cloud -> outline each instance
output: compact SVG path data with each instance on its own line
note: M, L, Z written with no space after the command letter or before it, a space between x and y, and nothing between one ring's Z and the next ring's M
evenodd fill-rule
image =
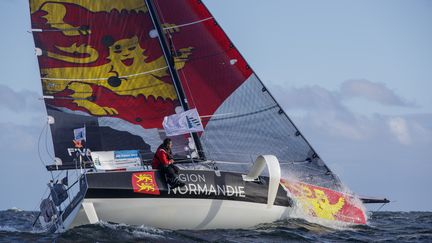
M320 110L343 110L345 109L340 102L340 100L336 92L330 91L322 87L317 85L311 86L307 86L299 88L291 87L293 88L285 88L279 85L274 87L274 94L279 97L286 107L290 109L297 109Z
M305 127L305 129L324 136L339 136L355 140L363 139L370 133L367 125L366 119L353 113L349 109L344 103L339 90L332 91L318 85L299 87L301 88L294 87L288 88L277 85L270 88L277 100L288 113L297 121L296 123L300 128Z
M359 82L350 81L344 82L338 89L330 90L320 86L294 87L270 86L269 89L283 108L330 169L336 173L346 185L356 193L371 196L386 197L399 202L388 205L387 210L430 210L430 204L422 203L431 201L431 195L423 192L428 191L432 181L429 173L432 169L428 152L432 147L432 113L413 113L413 106L384 85L363 80ZM394 106L398 105L397 115L374 113L366 113L360 110L365 99L371 100L385 106L388 113L396 110ZM352 106L348 100L354 97L361 97L357 106ZM419 202L412 203L407 195L419 197Z
M51 140L43 134L41 141L38 147L38 138L44 124L19 125L9 122L0 122L0 150L2 166L0 173L0 193L3 198L8 198L8 200L0 200L0 209L6 209L15 206L29 210L35 210L39 203L39 201L46 188L46 183L48 179L48 174L39 158L39 150L44 164L52 164L50 157L47 154L45 146L51 150ZM26 192L25 195L17 192Z
M301 87L291 87L271 86L269 90L273 93L277 100L295 122L302 132L310 133L314 136L351 141L381 141L385 140L388 143L396 143L405 146L415 143L426 143L430 142L426 134L432 134L432 127L427 126L432 120L432 114L426 114L422 116L405 115L391 116L393 115L375 114L365 115L355 111L344 103L349 99L355 97L360 97L378 102L380 104L406 106L413 107L412 103L406 102L404 98L397 95L383 84L371 82L366 80L350 80L342 83L339 89L333 90L329 90L318 85Z
M39 128L35 126L19 125L7 122L8 123L0 123L0 131L2 131L2 135L0 137L0 144L2 144L0 151L3 151L2 155L8 151L15 151L26 152L33 151L36 146L37 148L37 142L38 136L43 127Z
M38 99L42 96L37 93L32 91L24 90L20 91L16 91L5 85L0 84L0 109L6 109L15 112L19 113L20 112L37 111L41 111L41 104L43 102Z
M403 106L410 107L414 106L414 102L409 102L395 93L394 91L388 88L385 84L376 82L369 81L369 80L362 79L360 80L350 80L344 81L341 85L340 90L340 94L342 97L347 99L357 97L366 99L370 101L374 101L379 103L383 105L398 106Z
M393 117L395 118L390 118L388 122L391 133L394 135L401 144L405 144L407 145L411 144L411 137L407 124L406 120L400 117Z

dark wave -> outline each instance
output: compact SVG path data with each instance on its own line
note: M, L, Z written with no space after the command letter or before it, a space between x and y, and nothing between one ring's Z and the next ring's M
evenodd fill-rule
M308 222L302 219L288 219L269 224L263 224L251 229L229 230L202 230L198 231L186 230L165 230L144 226L133 226L103 222L97 224L78 227L61 234L47 234L31 227L37 212L14 210L0 211L0 242L238 242L372 242L432 242L432 212L377 212L370 214L369 225L345 227L336 229Z

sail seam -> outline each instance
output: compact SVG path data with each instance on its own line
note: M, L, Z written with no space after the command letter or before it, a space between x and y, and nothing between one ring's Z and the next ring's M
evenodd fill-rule
M61 81L99 81L108 79L110 77L100 78L81 79L77 78L47 78L43 77L40 79L44 80ZM124 76L120 76L117 78L125 78L139 76L155 72L163 70L168 68L168 66L166 66L161 68L160 68L145 72L134 74Z

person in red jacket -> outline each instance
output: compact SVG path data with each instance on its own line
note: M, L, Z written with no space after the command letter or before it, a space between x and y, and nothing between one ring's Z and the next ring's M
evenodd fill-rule
M173 163L174 162L171 150L172 148L172 143L171 139L167 138L163 141L163 142L158 148L155 154L153 159L152 164L153 169L161 169L162 167L166 167Z
M164 174L171 189L178 187L182 187L185 185L183 181L181 181L178 175L179 171L178 167L173 165L174 161L171 149L172 149L172 142L170 138L166 138L163 142L158 148L154 156L152 163L152 169L158 169Z

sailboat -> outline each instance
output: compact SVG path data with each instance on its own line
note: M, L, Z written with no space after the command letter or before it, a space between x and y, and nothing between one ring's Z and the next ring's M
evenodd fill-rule
M51 165L46 166L52 177L48 185L50 190L41 203L40 224L48 231L61 232L76 226L96 223L100 221L151 226L168 229L193 229L246 228L291 217L295 208L303 210L305 214L324 220L354 224L366 224L367 218L361 200L348 190L317 153L263 84L201 0L95 0L30 0L31 25L40 69L42 87L55 154ZM172 136L174 160L180 170L179 176L185 183L184 187L170 188L163 173L151 167L151 161L157 148L168 135L162 124L166 117L184 114L191 111L199 115L188 127L200 126L202 130L195 130ZM383 202L369 198L366 202Z

